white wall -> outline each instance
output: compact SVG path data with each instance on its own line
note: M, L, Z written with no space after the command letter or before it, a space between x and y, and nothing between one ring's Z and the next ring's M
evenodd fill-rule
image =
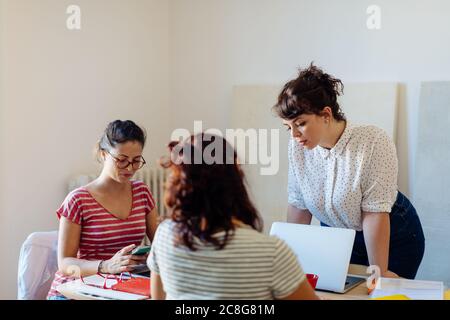
M4 25L5 27L4 18L4 1L0 0L0 151L3 146L4 136L4 132L1 126L3 124L4 114L4 102L5 98L4 83L5 73L3 72L4 60ZM4 202L4 195L0 186L0 211ZM0 154L0 168L3 168L4 160L3 154L3 150ZM6 243L7 240L0 231L0 243ZM3 225L3 215L4 214L0 213L0 225ZM2 180L0 177L0 181ZM1 181L0 185L1 186Z
M345 82L384 81L402 82L400 101L398 136L398 152L401 165L399 180L400 189L408 194L413 192L414 180L413 158L417 131L417 112L420 85L420 81L450 79L450 47L445 30L450 30L450 21L446 15L450 8L450 2L443 0L422 1L418 0L375 1L382 9L382 30L368 30L366 26L366 9L374 1L358 0L329 1L287 0L282 1L266 0L171 0L170 19L171 86L170 105L173 111L178 110L174 125L192 128L194 119L204 120L208 126L221 128L228 126L232 86L240 84L277 84L296 76L296 69L312 61ZM260 112L268 112L267 108Z
M52 230L58 228L55 211L66 195L66 186L70 175L96 170L97 166L92 155L94 145L108 122L117 119L133 119L148 130L149 141L144 156L151 166L165 150L161 141L169 140L168 80L168 2L156 0L79 0L75 1L57 0L2 0L2 25L6 26L6 32L0 40L5 53L0 65L5 82L1 89L7 93L2 105L0 142L2 157L0 194L2 195L0 222L2 262L0 269L0 298L15 298L17 262L20 246L28 234L34 231ZM82 8L82 30L70 32L66 27L66 7L74 2Z

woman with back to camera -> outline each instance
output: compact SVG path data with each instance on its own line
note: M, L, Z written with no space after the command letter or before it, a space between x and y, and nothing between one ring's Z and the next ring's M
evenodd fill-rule
M383 130L374 126L358 126L348 122L340 108L336 98L344 91L342 82L311 64L307 69L301 70L297 78L286 83L280 94L274 109L291 135L288 150L289 165L288 184L288 222L310 224L313 215L321 222L322 226L349 228L357 231L350 263L364 265L377 265L383 277L402 277L414 280L424 254L425 241L419 218L412 204L397 188L398 162L394 143Z
M262 222L255 208L249 199L244 182L244 176L237 162L237 155L232 146L222 137L204 133L192 136L182 143L171 143L171 159L162 163L170 172L165 191L165 203L168 209L168 217L158 227L148 260L148 264L151 271L151 294L154 299L318 299L314 291L311 287L294 254L282 240L262 234ZM198 158L202 159L199 163L195 162Z
M117 120L108 125L97 147L98 158L103 164L103 168L99 177L90 183L71 192L57 211L57 215L60 220L58 246L58 269L47 298L51 300L63 300L68 299L56 290L58 285L81 276L94 275L98 273L115 274L132 271L134 266L145 263L147 256L140 256L130 255L131 250L140 245L146 234L152 242L157 225L157 216L156 205L148 186L142 182L131 180L136 171L142 168L146 164L142 154L146 139L144 131L132 121L123 121Z

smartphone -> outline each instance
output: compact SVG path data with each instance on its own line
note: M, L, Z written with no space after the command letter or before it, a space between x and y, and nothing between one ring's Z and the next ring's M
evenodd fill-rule
M141 247L137 247L131 251L131 255L142 255L146 254L150 252L151 246L139 246Z

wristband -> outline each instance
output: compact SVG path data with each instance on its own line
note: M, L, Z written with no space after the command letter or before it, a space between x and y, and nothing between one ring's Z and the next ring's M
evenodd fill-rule
M98 266L98 271L97 269L98 273L102 273L101 272L103 266L104 260L101 260Z

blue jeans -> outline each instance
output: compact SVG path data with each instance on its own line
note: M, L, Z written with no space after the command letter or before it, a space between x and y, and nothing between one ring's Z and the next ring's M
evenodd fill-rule
M388 268L391 271L406 279L414 279L423 257L425 248L425 240L420 220L415 209L407 197L400 192L398 193L396 201L392 208L390 215L390 242ZM351 259L351 264L369 265L368 257L364 239L363 231L357 231L355 238ZM322 226L328 227L328 225L321 223Z

